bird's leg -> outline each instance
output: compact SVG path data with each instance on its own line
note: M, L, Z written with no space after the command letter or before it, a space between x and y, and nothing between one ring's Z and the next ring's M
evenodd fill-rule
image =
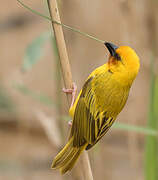
M73 81L72 88L68 89L64 88L62 89L64 93L68 93L72 95L72 98L70 108L72 108L74 104L75 100L75 98L77 90L77 86ZM70 127L72 125L72 121L69 121L68 125L69 123Z
M74 103L77 90L77 86L73 81L72 88L69 89L63 88L63 92L66 93L68 93L72 95L72 98L70 108L72 108Z

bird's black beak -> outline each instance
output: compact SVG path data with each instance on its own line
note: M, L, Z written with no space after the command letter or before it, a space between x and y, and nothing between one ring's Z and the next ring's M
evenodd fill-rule
M109 51L111 56L115 57L116 51L116 49L119 47L111 43L106 42L104 43L107 48Z
M118 54L116 53L116 49L119 47L111 43L106 42L104 43L107 48L109 51L111 56L115 57L117 60L120 60L120 58Z

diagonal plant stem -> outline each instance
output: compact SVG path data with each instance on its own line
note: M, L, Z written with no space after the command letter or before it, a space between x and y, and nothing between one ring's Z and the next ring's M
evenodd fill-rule
M62 32L62 27L60 25L53 22L52 21L52 25L56 41L59 54L60 58L60 63L63 76L65 86L68 90L68 88L72 88L72 76L70 67L69 60L68 56L65 42L64 37L63 30ZM57 5L55 0L51 1L52 0L47 0L49 10L51 18L56 20L54 21L56 21L60 22L60 18ZM69 94L67 94L69 105L71 102L71 95Z
M22 6L30 11L35 14L42 17L43 18L53 22L54 23L55 23L64 27L65 28L66 28L74 32L79 33L79 34L94 40L101 43L104 43L105 41L100 39L96 37L86 33L76 28L72 27L60 22L50 18L51 17L46 16L39 12L33 9L26 5L21 1L19 0L17 0Z
M62 29L62 26L61 26L53 21L52 20L52 25L54 32L57 44L59 54L60 58L61 67L63 75L63 77L66 88L71 88L72 86L72 76L69 61L67 52L66 47L66 46ZM88 155L86 152L84 152L81 158L82 166L81 164L80 168L83 173L84 179L87 180L93 180L92 172L91 169L89 160ZM60 17L58 8L56 0L47 0L49 10L51 18L56 21L60 23ZM69 106L71 101L71 100L69 95L68 98Z

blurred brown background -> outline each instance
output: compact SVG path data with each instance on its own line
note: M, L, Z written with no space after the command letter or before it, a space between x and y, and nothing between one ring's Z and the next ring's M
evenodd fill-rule
M58 151L61 144L65 144L68 136L68 126L66 121L60 118L59 114L67 115L68 105L59 85L57 77L56 61L54 59L50 42L45 47L45 55L31 70L25 73L21 73L21 67L26 48L34 39L42 33L50 29L50 22L40 17L33 14L19 5L16 0L6 0L1 2L0 11L0 94L3 98L0 106L0 179L5 180L38 180L43 179L47 180L64 179L73 179L71 173L61 177L58 171L50 170L51 161ZM141 67L140 72L133 86L126 106L117 119L120 122L128 123L142 126L146 124L148 108L149 82L150 78L149 73L149 68L151 56L151 44L153 40L155 26L156 15L155 11L156 5L147 0L111 0L106 0L94 1L86 0L82 1L76 0L59 0L61 18L64 23L77 28L104 40L120 45L128 45L134 48L140 57L141 61ZM98 144L94 149L89 152L90 156L94 179L119 180L125 179L132 180L144 180L143 166L144 146L144 135L134 133L120 130L112 129ZM78 90L82 86L85 79L92 70L106 62L108 53L104 46L99 43L68 30L64 29L65 38L73 75L73 80L78 84ZM58 107L49 107L40 103L32 98L21 93L15 87L16 84L23 84L34 92L46 94L52 99L60 102ZM33 0L31 1L23 0L27 5L47 15L47 9L46 0L37 1ZM50 135L46 128L54 128L53 133L59 130L56 138L54 134ZM43 120L49 123L43 123L41 119ZM60 133L61 129L63 133ZM52 143L55 138L56 140Z

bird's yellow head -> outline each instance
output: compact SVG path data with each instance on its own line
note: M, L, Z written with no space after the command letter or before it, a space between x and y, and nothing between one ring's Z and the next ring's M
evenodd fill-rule
M136 76L139 70L140 63L139 62L139 58L134 50L128 46L122 46L118 47L115 45L111 43L107 43L106 41L105 45L109 51L110 53L110 54L108 62L108 67L111 72L115 74L119 77L120 77L120 80L124 80L128 82L132 83Z

